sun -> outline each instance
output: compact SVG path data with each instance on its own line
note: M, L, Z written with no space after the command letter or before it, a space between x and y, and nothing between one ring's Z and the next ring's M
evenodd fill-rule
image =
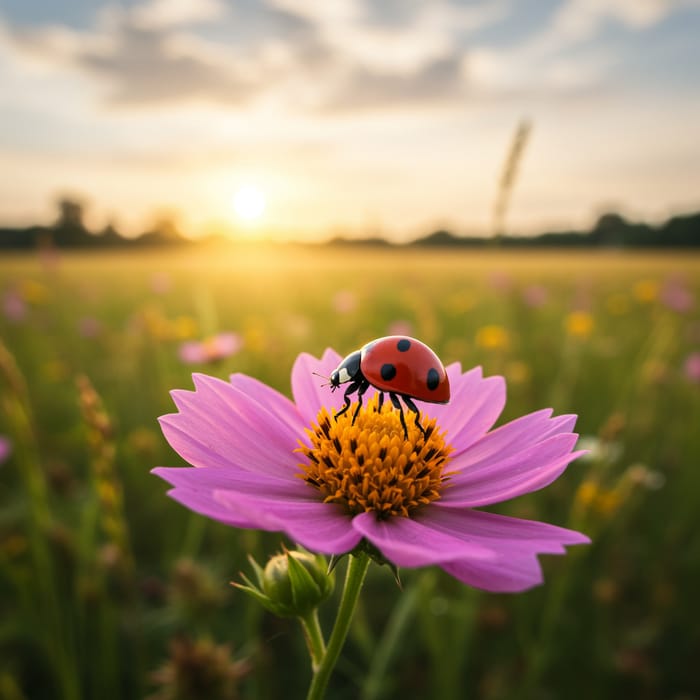
M236 215L241 219L247 222L254 222L260 219L264 213L266 204L264 195L260 189L253 185L246 185L239 188L236 192L233 199L233 205Z

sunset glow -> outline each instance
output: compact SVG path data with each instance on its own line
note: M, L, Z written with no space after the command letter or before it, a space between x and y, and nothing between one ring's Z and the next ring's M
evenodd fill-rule
M256 187L252 185L246 185L237 190L234 196L233 204L236 215L245 222L254 222L260 219L265 211L266 203L263 193Z
M463 234L490 235L505 158L519 123L526 119L533 127L512 185L502 225L515 235L587 227L606 210L649 222L699 209L700 44L699 1L560 0L544 3L489 2L373 3L362 0L334 3L304 3L293 0L257 0L239 5L217 0L43 3L35 1L4 3L0 14L0 163L11 175L0 193L0 225L49 224L56 215L56 199L69 192L84 200L89 221L98 229L113 221L127 234L142 232L157 211L177 211L180 228L193 237L206 234L211 220L264 228L273 236L304 238L380 235L402 241L442 227Z

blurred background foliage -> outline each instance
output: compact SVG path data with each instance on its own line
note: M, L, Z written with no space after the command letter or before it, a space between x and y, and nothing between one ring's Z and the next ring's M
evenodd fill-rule
M233 371L251 374L289 396L290 370L298 352L320 355L328 345L345 355L373 337L394 333L415 335L434 347L445 363L456 361L507 377L509 399L499 423L543 407L577 414L581 443L591 451L550 488L502 505L499 511L581 529L593 538L593 546L573 548L567 557L544 557L545 585L520 595L488 594L464 587L437 569L402 571L402 592L387 569L371 569L360 610L329 693L332 698L675 698L700 698L700 684L693 664L700 656L698 617L700 477L700 259L690 255L662 253L404 250L258 246L214 250L60 254L52 250L0 259L0 498L0 697L10 700L101 698L302 698L310 676L303 641L294 621L275 619L228 584L248 569L248 553L263 563L285 543L282 535L234 530L192 514L165 496L165 485L149 473L152 466L183 464L160 434L156 418L174 410L168 390L192 387L190 374L198 370L224 378ZM334 606L333 599L320 610L327 630ZM197 343L198 353L182 352L185 342Z

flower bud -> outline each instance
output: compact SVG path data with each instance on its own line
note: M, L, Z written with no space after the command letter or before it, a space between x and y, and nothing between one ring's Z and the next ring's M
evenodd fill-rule
M233 584L255 598L268 610L281 617L304 617L320 605L332 592L334 585L334 575L328 572L327 562L323 556L301 551L286 551L271 558L266 565L264 570L251 558L258 585L252 583L244 574L243 579L246 585Z

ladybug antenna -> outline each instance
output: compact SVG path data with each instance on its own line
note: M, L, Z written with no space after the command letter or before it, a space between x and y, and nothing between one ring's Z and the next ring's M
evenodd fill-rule
M322 387L329 386L331 385L330 381L330 377L320 374L314 371L312 374L326 380L326 383L321 385Z

